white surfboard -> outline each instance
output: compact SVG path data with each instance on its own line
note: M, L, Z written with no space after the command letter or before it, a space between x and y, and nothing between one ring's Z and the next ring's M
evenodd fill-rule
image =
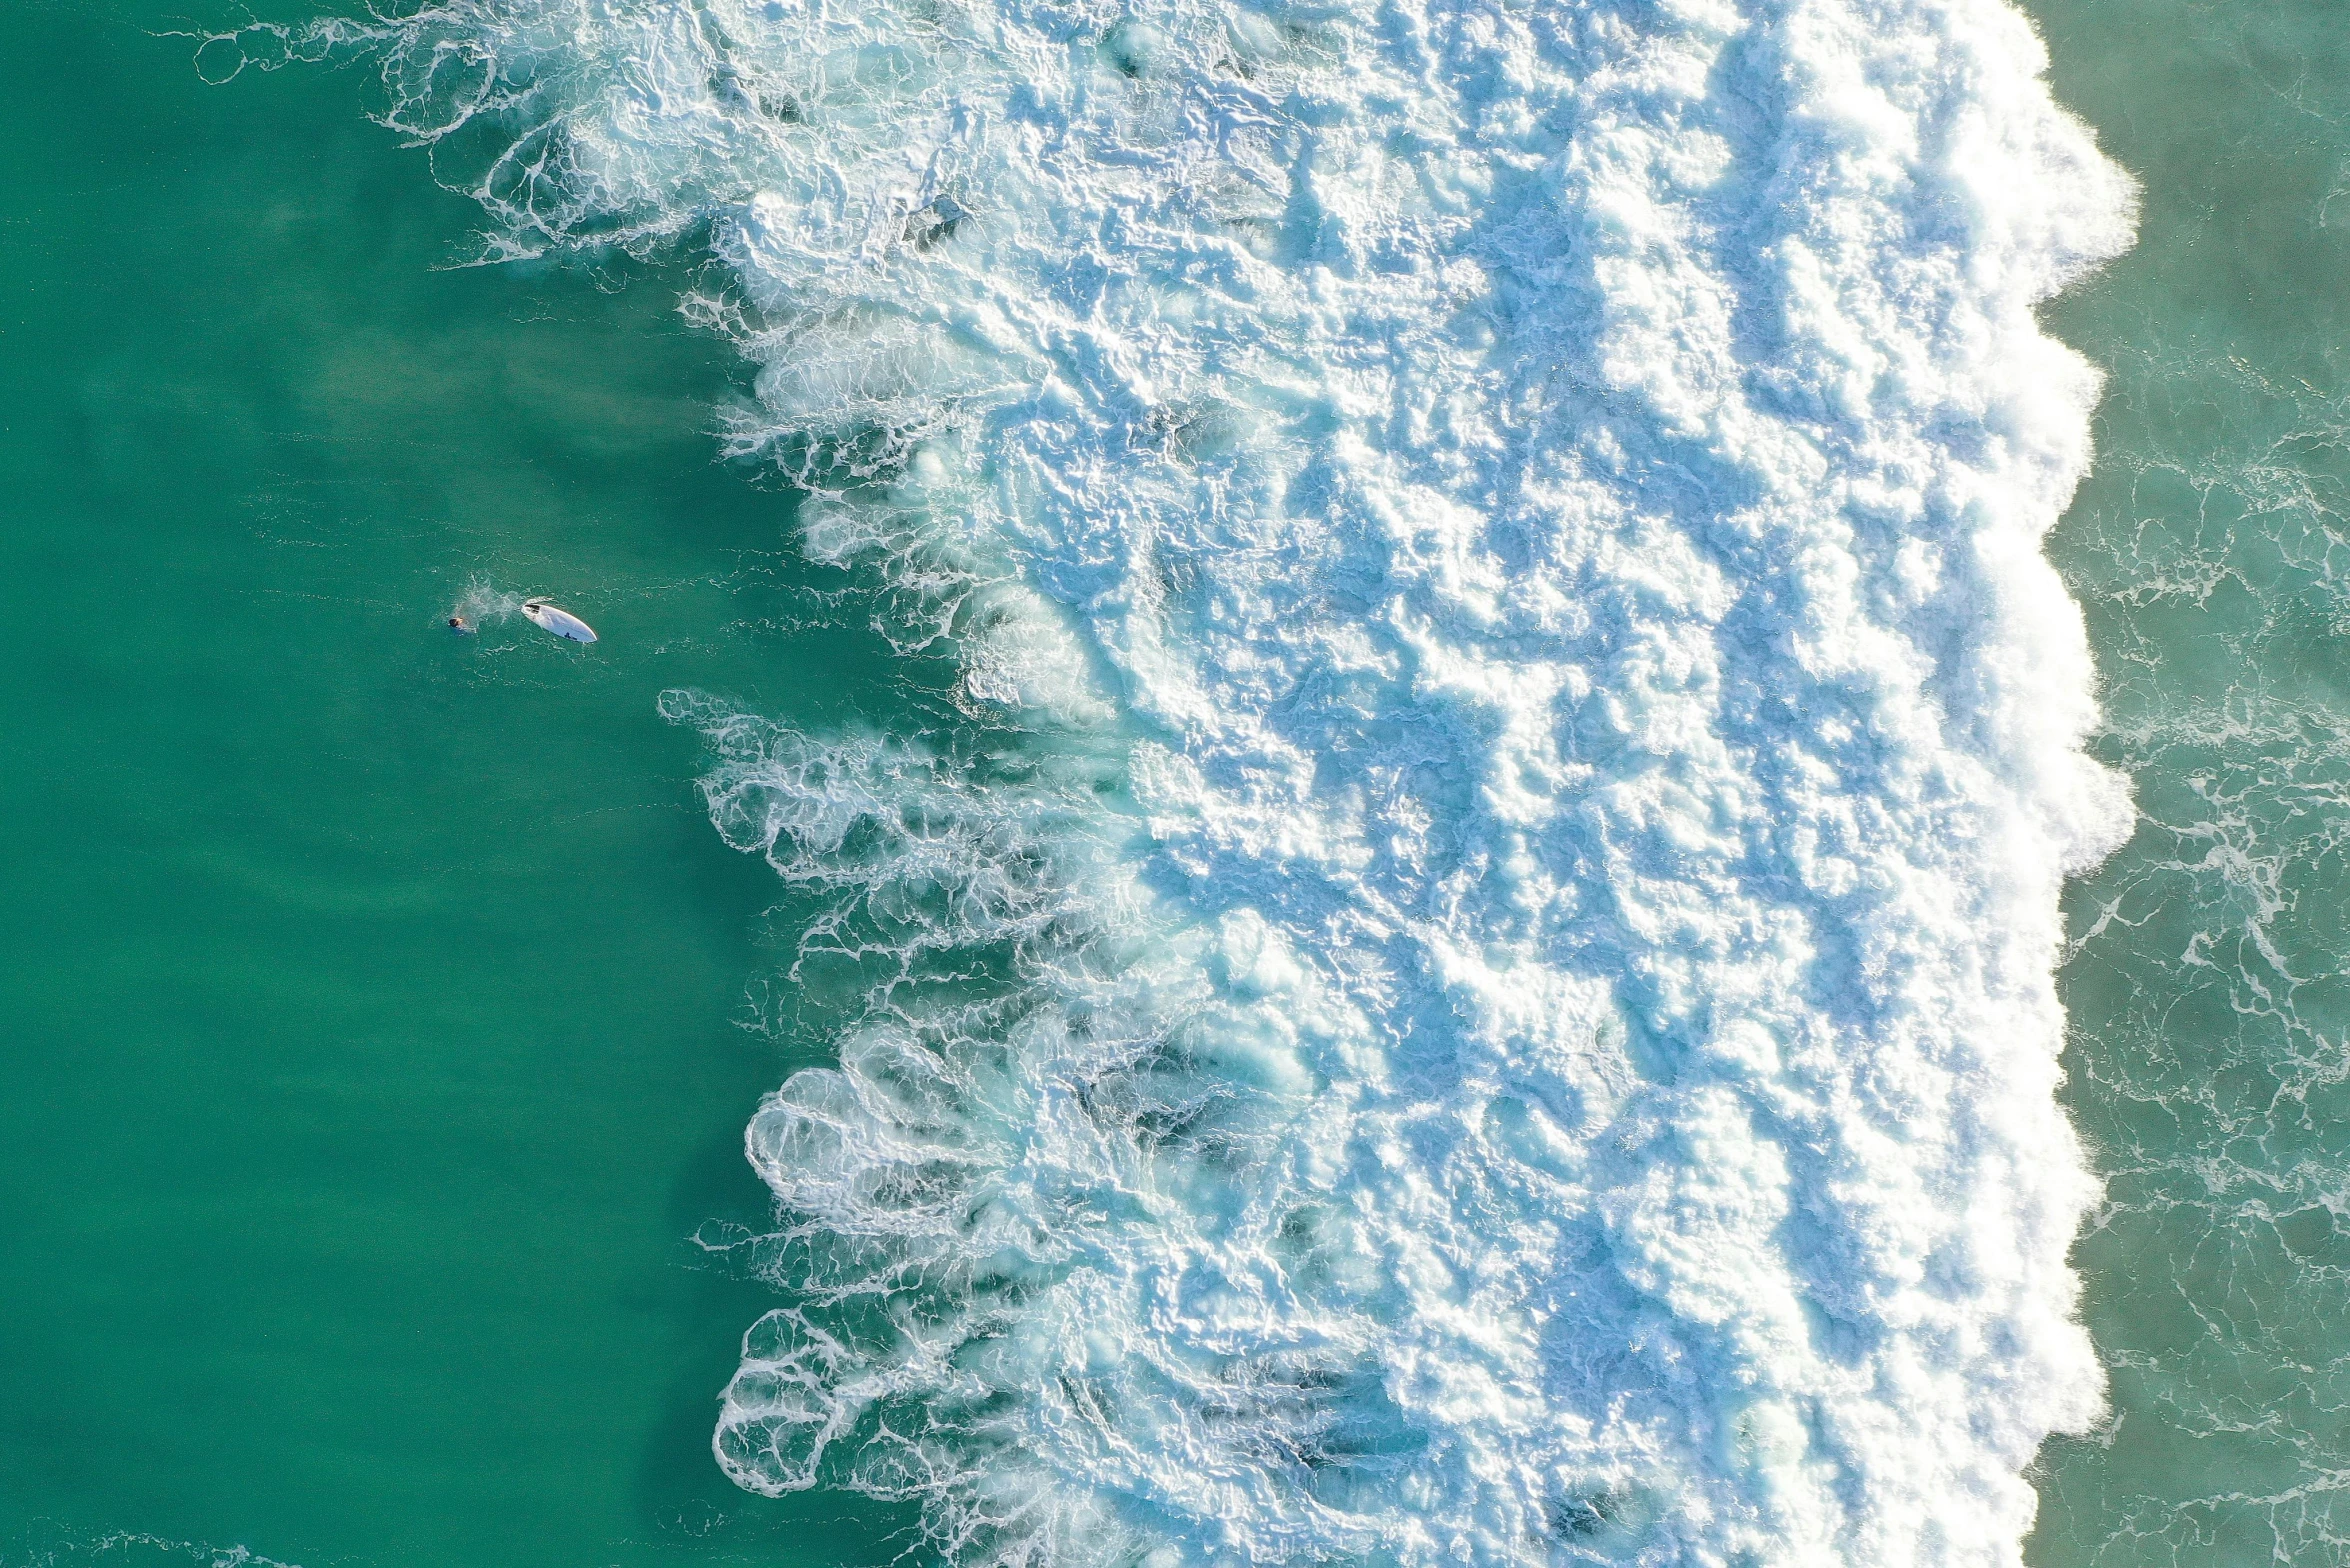
M523 602L522 613L537 626L558 637L591 645L598 640L595 632L585 623L573 615L542 600L533 599Z

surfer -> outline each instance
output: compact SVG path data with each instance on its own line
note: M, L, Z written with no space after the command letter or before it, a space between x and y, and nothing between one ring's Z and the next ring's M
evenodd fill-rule
M465 635L473 634L477 628L462 614L452 614L447 621L448 628L454 633Z

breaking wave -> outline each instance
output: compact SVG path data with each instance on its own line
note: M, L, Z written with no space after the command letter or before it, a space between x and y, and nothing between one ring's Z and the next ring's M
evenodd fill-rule
M2115 844L2131 817L2123 785L2082 756L2094 681L2079 618L2040 547L2086 465L2094 373L2037 329L2032 307L2128 240L2131 189L2051 100L2029 26L1995 0L1140 0L449 0L391 16L210 40L206 74L354 49L381 64L382 114L492 215L488 255L698 246L717 264L686 307L758 366L725 440L799 481L806 548L885 584L902 644L953 650L975 742L811 737L682 693L667 708L711 736L716 825L823 902L791 978L839 1010L839 1064L797 1073L758 1112L747 1146L782 1215L768 1269L790 1300L751 1329L715 1438L726 1471L762 1492L833 1484L919 1500L941 1546L964 1564L2014 1564L2035 1503L2023 1473L2046 1434L2092 1422L2102 1395L2065 1254L2095 1183L2057 1106L2059 881Z

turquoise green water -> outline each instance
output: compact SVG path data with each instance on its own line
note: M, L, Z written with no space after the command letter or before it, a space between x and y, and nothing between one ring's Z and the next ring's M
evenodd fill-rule
M742 1124L792 1059L736 1026L776 881L717 841L693 791L699 739L656 715L663 687L693 685L820 718L857 711L891 678L853 611L815 604L780 545L789 502L713 465L707 429L729 362L674 320L671 285L604 293L578 277L439 270L473 217L358 113L350 76L296 71L204 88L181 42L147 37L168 7L11 6L0 26L8 192L0 349L0 734L0 1147L0 1562L81 1558L123 1531L308 1564L499 1565L879 1559L888 1520L836 1523L837 1505L769 1506L726 1485L707 1451L716 1396L765 1297L689 1244L704 1220L762 1216L765 1196L739 1158ZM460 640L438 618L473 574L507 589L561 593L606 639L577 651L515 622Z
M0 1141L0 1564L251 1551L306 1565L882 1561L904 1520L834 1498L773 1505L728 1488L707 1456L713 1400L767 1294L691 1243L697 1229L765 1212L737 1150L746 1113L804 1051L735 1026L769 951L774 877L720 845L693 794L698 742L654 713L661 689L700 686L818 726L890 721L906 698L859 605L784 549L790 501L712 463L707 427L734 367L669 311L675 280L446 269L477 217L360 116L352 74L305 69L201 86L167 7L19 2L0 21L8 201L0 228L0 735ZM2350 1441L2350 1120L2340 898L2350 784L2350 543L2341 296L2350 232L2350 39L2337 6L2071 0L2038 8L2062 94L2147 185L2140 248L2050 313L2057 330L2111 370L2098 467L2053 547L2090 612L2112 715L2102 751L2137 777L2142 832L2073 897L2071 1106L2112 1186L2079 1255L2117 1420L2046 1453L2036 1564L2338 1562ZM509 624L456 640L437 618L470 579L559 595L606 636L576 651Z
M2070 1105L2109 1180L2107 1207L2077 1250L2088 1280L2088 1319L2110 1374L2117 1420L2094 1440L2050 1446L2034 1560L2050 1565L2338 1563L2350 1552L2350 1336L2342 1304L2350 1273L2350 994L2342 969L2350 793L2350 444L2344 281L2350 274L2350 35L2338 4L2073 1L2041 8L2060 91L2145 184L2139 247L2051 314L2055 329L2111 370L2099 431L2099 464L2053 544L2087 610L2108 692L2103 755L2133 773L2144 822L2125 852L2074 890L2069 909L2080 946L2064 977L2072 1025Z

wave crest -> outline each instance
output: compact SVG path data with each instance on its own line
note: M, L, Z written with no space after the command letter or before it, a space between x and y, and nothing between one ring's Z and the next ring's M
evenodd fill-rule
M2021 1473L2046 1433L2092 1420L2101 1397L2064 1253L2094 1186L2055 1104L2059 879L2127 830L2127 795L2080 751L2095 708L2082 626L2039 545L2085 466L2095 374L2039 332L2031 307L2128 237L2129 186L2049 99L2029 27L1993 0L1208 3L449 0L280 47L380 51L385 112L494 216L491 255L701 241L729 277L692 304L760 367L728 444L778 459L809 491L808 548L888 582L906 645L954 648L967 710L1006 738L994 757L803 737L679 698L719 751L709 799L721 832L827 899L793 978L845 997L839 1066L799 1073L760 1110L748 1150L781 1204L784 1307L752 1331L717 1437L729 1473L768 1491L830 1481L923 1500L937 1537L964 1562L2014 1563L2034 1505Z

